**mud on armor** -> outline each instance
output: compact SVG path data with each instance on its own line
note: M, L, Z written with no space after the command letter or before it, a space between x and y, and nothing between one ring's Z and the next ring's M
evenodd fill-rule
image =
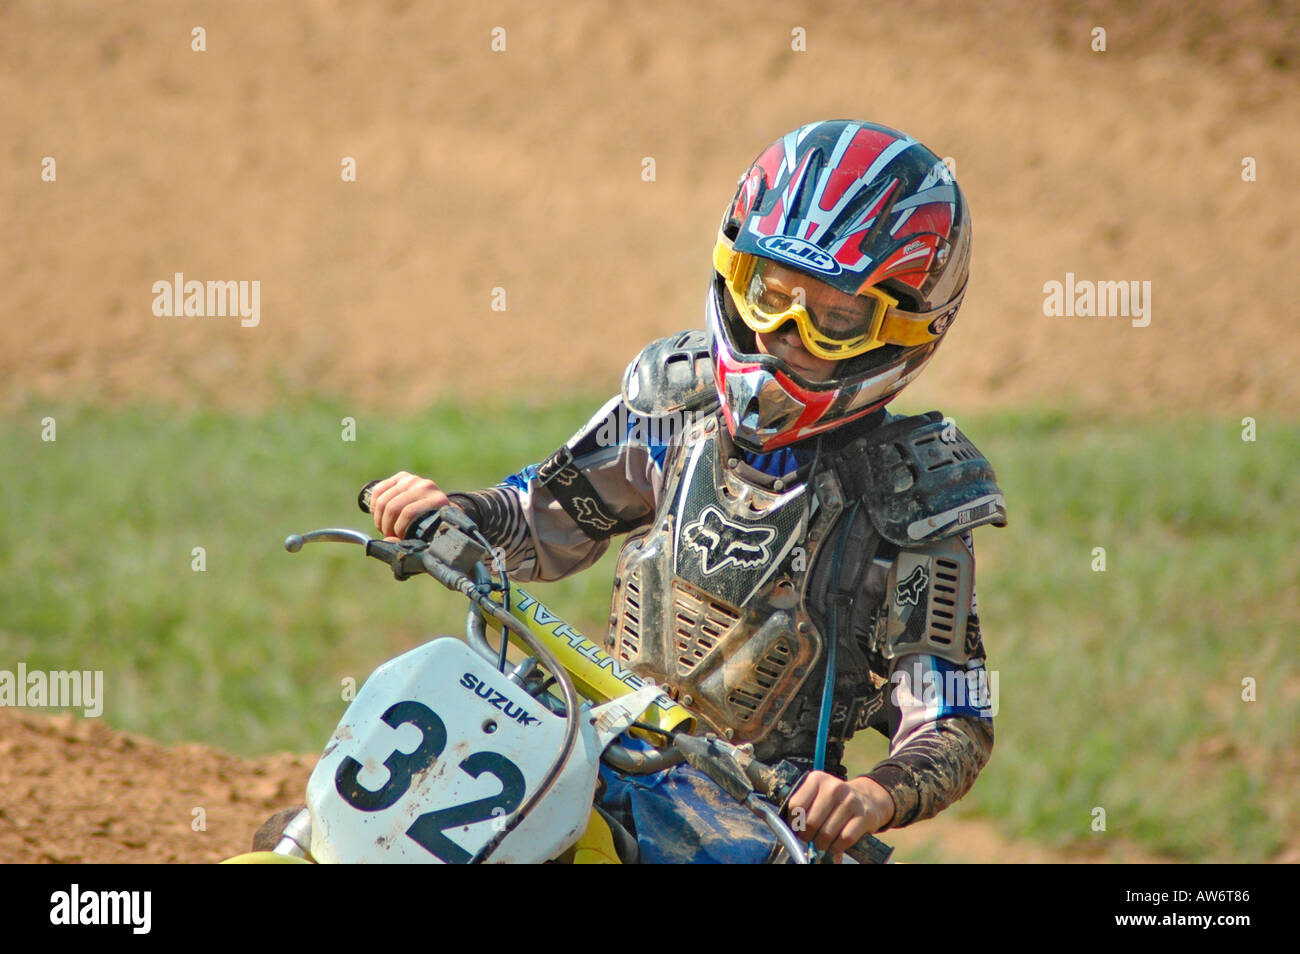
M687 425L699 415L708 413L718 400L711 380L708 333L691 329L651 342L626 368L622 383L623 399L627 411L641 419L656 443L676 440ZM594 449L593 441L599 443L605 428L583 430L536 468L538 483L547 488L580 529L592 540L603 540L635 530L640 524L619 519L575 463L575 457ZM610 419L607 444L618 443L612 432L620 430L621 422Z
M968 438L936 410L923 415L898 419L849 444L842 453L838 468L851 495L862 497L881 536L899 546L912 546L949 537L984 524L1006 526L1005 501L990 463Z
M665 489L664 504L650 529L625 546L618 563L608 643L612 654L643 676L653 678L718 732L738 741L754 741L766 736L822 654L822 638L802 599L809 566L840 511L838 500L831 506L802 483L786 490L755 487L735 473L735 458L722 458L718 438L720 422L712 416L688 428Z
M623 376L622 391L624 399L631 410L650 417L661 417L718 403L712 376L712 363L708 333L701 330L688 330L653 341L628 365Z
M974 561L971 551L960 537L951 537L925 546L900 550L887 573L885 588L888 599L888 612L878 614L871 642L871 648L888 661L910 653L922 653L937 656L959 665L972 658L979 647L977 629L974 639L968 638L970 595L973 589Z

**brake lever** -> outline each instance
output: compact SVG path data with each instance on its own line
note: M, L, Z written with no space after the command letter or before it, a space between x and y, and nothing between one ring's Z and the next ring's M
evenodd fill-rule
M366 555L387 563L392 569L396 579L403 580L423 571L423 564L420 559L421 553L426 546L422 541L391 541L379 538L373 538L361 532L342 528L330 528L299 534L291 534L286 537L284 544L286 550L291 553L298 553L306 542L343 542L359 544L365 548ZM404 543L417 544L412 546L403 546Z
M304 543L311 542L346 542L355 543L363 546L371 541L371 537L361 532L343 528L329 528L320 530L310 531L303 534L291 534L286 537L284 544L285 548L288 552L295 553L300 551Z

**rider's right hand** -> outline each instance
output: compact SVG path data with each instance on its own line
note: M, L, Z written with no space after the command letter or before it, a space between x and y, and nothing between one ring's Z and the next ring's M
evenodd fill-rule
M375 484L370 490L370 510L377 530L387 538L402 538L413 521L432 510L449 505L449 499L433 480L405 472L400 472Z

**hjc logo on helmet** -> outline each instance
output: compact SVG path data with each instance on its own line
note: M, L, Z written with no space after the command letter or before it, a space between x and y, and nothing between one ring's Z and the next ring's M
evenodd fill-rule
M795 237L783 236L766 236L758 240L758 247L770 253L774 257L783 259L796 265L830 274L839 274L842 268L831 256L813 244Z

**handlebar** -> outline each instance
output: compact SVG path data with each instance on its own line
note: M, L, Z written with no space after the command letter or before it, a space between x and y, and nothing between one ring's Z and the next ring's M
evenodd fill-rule
M430 541L377 539L347 528L328 528L286 537L285 550L298 553L306 542L344 542L364 545L366 555L386 563L399 581L424 572L449 589L463 594L479 609L470 611L471 622L478 618L477 635L482 636L481 621L487 615L520 639L554 677L563 697L566 728L561 753L533 795L472 861L481 863L522 820L550 788L576 747L580 704L572 679L550 650L511 613L488 596L489 588L469 577L472 572L485 579L484 561L490 557L490 545L467 515L454 506L441 508ZM671 745L649 758L611 744L609 761L614 767L635 774L658 771L687 760L768 824L794 862L807 863L798 841L779 813L805 774L787 761L772 767L754 759L751 752L710 735L702 737L676 733ZM860 863L887 864L893 849L867 833L846 852ZM361 511L369 513L371 481L357 495ZM485 637L471 643L480 653L489 648Z
M466 575L488 555L488 549L459 526L462 520L447 519L440 524L429 542L418 540L395 541L371 538L358 532L344 529L328 529L290 535L284 542L288 552L298 552L305 542L350 542L364 545L366 554L389 565L396 579L403 580L423 571L448 588L465 596L484 613L493 617L505 629L516 635L555 677L564 701L565 730L560 752L543 779L521 807L479 851L470 863L482 863L523 820L551 788L572 755L578 740L579 700L571 679L550 650L513 616L488 596L489 591ZM473 534L481 538L477 528L470 524Z

